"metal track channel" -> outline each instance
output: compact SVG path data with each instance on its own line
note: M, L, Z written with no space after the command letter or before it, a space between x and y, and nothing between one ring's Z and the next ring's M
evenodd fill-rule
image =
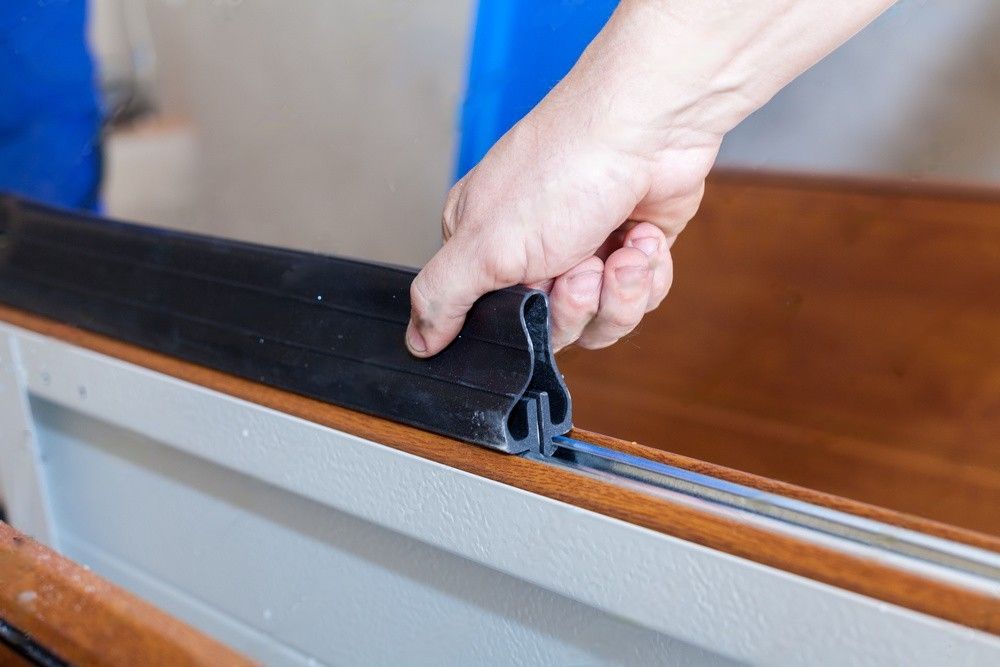
M1000 583L1000 554L786 497L567 437L558 435L552 439L556 446L554 453L543 460L589 475L626 481L653 493L666 491L680 494L871 547L985 579L994 584Z

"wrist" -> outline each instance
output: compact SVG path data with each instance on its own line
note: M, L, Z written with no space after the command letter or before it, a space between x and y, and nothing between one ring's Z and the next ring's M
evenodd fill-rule
M568 76L553 92L554 97L565 94L568 107L588 106L594 110L591 123L599 132L606 124L608 132L636 149L658 151L720 143L723 136L772 97L778 90L828 53L892 4L892 0L843 0L834 4L824 0L750 0L723 2L716 0L622 0L609 22L590 45Z
M608 23L583 54L574 68L538 108L541 114L564 122L569 118L576 118L575 127L586 127L589 137L641 157L649 157L666 151L717 147L725 134L756 108L754 99L733 67L733 58L722 49L707 49L709 28L668 13L648 0L623 0Z

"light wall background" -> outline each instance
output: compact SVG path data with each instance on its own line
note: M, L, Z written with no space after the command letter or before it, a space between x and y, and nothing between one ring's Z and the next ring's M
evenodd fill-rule
M107 204L111 214L265 243L408 264L422 264L439 245L440 209L451 178L455 115L465 71L469 3L443 0L92 0L92 42L108 72L127 77L132 59L140 61L140 77L150 77L162 114L180 120L159 131L126 132L108 142Z
M108 209L124 217L269 243L408 264L422 264L438 246L439 210L451 178L456 125L474 9L471 0L92 0L91 36L106 78L133 77L153 91L167 122L113 136L109 143ZM881 175L932 180L1000 184L1000 4L994 0L904 0L865 31L791 85L727 137L719 164L770 169Z
M838 50L796 80L728 136L720 156L720 163L787 170L882 174L908 178L1000 184L1000 3L995 0L903 0Z

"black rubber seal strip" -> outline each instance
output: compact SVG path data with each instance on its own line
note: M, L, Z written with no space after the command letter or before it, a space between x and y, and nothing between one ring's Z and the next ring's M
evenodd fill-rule
M415 270L117 222L45 206L13 197L3 197L0 213L0 302L66 323L239 376L458 439L512 453L549 449L551 437L571 429L571 401L550 349L547 296L541 292L524 288L504 289L484 296L474 305L459 338L442 353L425 361L409 355L403 342L410 309L409 289Z
M68 667L70 663L63 660L54 653L39 643L28 634L0 618L0 645L6 646L9 650L23 658L31 664L46 667Z

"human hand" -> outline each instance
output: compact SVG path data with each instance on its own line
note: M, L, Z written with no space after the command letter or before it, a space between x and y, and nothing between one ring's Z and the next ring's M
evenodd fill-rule
M614 15L567 76L449 192L442 223L445 244L416 277L411 288L412 313L405 340L412 354L423 358L438 353L456 337L472 304L486 292L522 283L549 292L553 348L557 350L573 342L590 349L610 345L635 328L644 313L658 306L673 280L670 248L700 204L706 177L725 134L784 85L888 6L892 0L849 0L833 6L819 0L763 0L753 3L718 3L713 0L622 0Z
M412 315L406 343L415 356L435 355L456 337L473 302L488 291L519 284L540 288L550 294L551 343L556 350L575 342L588 349L608 346L633 330L645 313L659 305L669 289L673 276L670 247L700 203L705 179L721 140L721 134L682 127L671 118L642 118L632 103L623 115L614 105L635 97L619 78L625 70L640 75L633 62L607 62L617 57L614 44L602 44L600 37L569 76L494 146L483 160L452 188L444 210L442 228L445 244L416 277L411 288Z
M438 353L456 336L472 303L487 292L519 283L549 292L553 348L557 350L573 342L590 349L610 345L634 329L644 314L659 305L669 289L673 276L670 247L700 203L704 180L718 147L718 137L707 138L702 144L658 151L655 155L640 154L613 143L614 130L598 127L586 110L594 106L581 100L578 109L555 110L545 103L520 122L450 191L443 217L444 248L423 268L410 290L414 316L407 335L408 347L417 357Z

